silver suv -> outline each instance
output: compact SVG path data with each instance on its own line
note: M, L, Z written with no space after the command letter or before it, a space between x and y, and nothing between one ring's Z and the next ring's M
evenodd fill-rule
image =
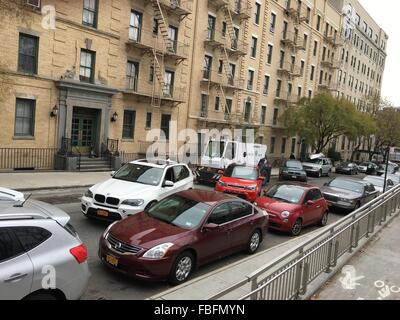
M305 170L308 176L309 175L320 177L325 176L329 176L332 171L332 167L333 167L332 163L330 159L325 157L323 154L318 154L314 155L311 155L309 160L305 162L301 163L303 164L304 171Z
M86 289L90 275L87 260L87 250L75 231L69 223L70 218L68 214L54 206L38 201L30 200L24 203L20 201L14 201L0 196L0 300L32 299L34 300L79 299Z

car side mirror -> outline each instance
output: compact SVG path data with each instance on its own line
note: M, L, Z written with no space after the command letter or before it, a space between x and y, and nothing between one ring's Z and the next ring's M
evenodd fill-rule
M208 223L204 225L203 230L207 232L208 231L213 231L217 229L218 229L219 225L218 225L214 223Z
M111 178L112 177L115 175L116 171L112 171L110 174Z
M309 200L308 200L306 204L309 206L311 206L315 204L315 201Z
M174 183L172 181L168 180L166 180L163 185L163 187L169 187L167 188L171 187L174 187Z
M263 176L259 176L258 179L260 181L264 181L264 177Z

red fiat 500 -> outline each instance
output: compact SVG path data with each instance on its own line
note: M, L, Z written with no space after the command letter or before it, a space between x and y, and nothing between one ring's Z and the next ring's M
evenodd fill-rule
M264 195L256 200L255 205L267 211L269 215L269 224L270 228L288 232L295 236L299 235L303 227L310 225L317 224L324 227L327 223L328 217L328 206L319 188L314 186L291 183L277 184L273 186L268 190L264 192Z
M232 194L251 202L254 202L261 192L263 178L259 176L259 172L257 168L234 164L232 164L225 170L223 175L215 185L215 190L221 192Z

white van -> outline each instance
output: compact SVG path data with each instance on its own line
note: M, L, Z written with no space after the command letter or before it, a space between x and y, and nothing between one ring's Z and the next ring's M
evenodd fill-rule
M255 167L258 163L265 155L267 151L267 146L265 145L248 143L243 143L235 141L221 141L211 140L207 145L201 159L201 163L196 172L196 177L198 182L202 182L215 183L219 178L223 170L233 163Z

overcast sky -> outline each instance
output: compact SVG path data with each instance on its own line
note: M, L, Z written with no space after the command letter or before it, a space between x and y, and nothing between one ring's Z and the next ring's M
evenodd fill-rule
M394 103L395 106L400 107L400 29L400 0L359 0L359 1L369 13L376 22L385 30L389 37L387 49L387 53L388 55L383 79L382 96L387 98Z

